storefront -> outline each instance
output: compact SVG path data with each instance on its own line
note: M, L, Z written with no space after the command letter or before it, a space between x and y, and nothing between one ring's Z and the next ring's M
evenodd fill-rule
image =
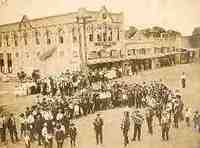
M12 71L13 67L12 58L12 54L10 53L0 53L0 72L3 73L12 73L13 69Z
M4 60L3 53L0 53L0 72L3 73L4 71L4 67L5 69L4 64Z

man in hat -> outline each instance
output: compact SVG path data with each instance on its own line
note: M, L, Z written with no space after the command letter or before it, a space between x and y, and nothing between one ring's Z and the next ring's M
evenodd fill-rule
M148 128L148 131L152 136L153 132L153 115L154 117L153 109L149 107L146 111L146 120Z
M58 109L58 114L57 112L56 119L57 121L61 121L63 119L64 113L63 115L62 109Z
M11 136L12 143L14 143L14 136L17 142L18 140L19 142L17 131L16 119L13 114L14 113L11 113L9 118L8 121L8 127L10 134L10 138Z
M129 144L128 131L129 133L130 125L129 113L130 112L126 111L125 110L124 115L122 122L121 127L123 133L124 139L124 145L126 148L127 144Z
M133 114L132 119L133 117L134 127L134 133L132 141L135 141L136 139L137 136L139 141L141 140L141 130L144 119L142 114L141 113L139 109L137 109Z
M179 106L178 102L175 102L174 105L174 121L173 119L174 123L174 127L177 128L179 127L179 121L180 117Z
M198 110L197 109L194 113L193 118L194 125L194 129L196 130L200 127L199 126L200 115Z
M55 139L57 143L57 148L62 148L65 136L64 130L61 128L61 124L57 124L55 130Z
M181 82L182 88L185 88L186 86L186 76L184 71L181 76Z
M77 132L77 128L76 128L74 123L71 123L70 126L69 130L70 140L71 148L75 148L76 146L76 142Z
M27 121L24 114L22 113L21 112L19 120L20 122L20 137L22 138L25 132L26 128Z
M47 123L45 122L42 129L42 134L43 138L44 142L43 140L44 146L46 148L48 147L48 142L49 144L48 139L48 132Z
M169 136L170 122L170 116L165 110L162 114L161 122L162 134L162 139L165 140L169 140Z
M0 131L1 141L2 143L6 141L6 118L4 114L0 115Z
M98 146L99 142L99 140L102 145L103 143L103 134L102 129L103 131L103 126L104 122L103 124L103 119L101 118L99 113L98 113L96 118L95 119L93 123L95 132L96 134L96 143Z
M35 129L38 136L38 140L37 138L38 142L39 147L40 146L42 142L42 132L44 121L44 119L43 119L41 114L39 114L36 116L35 123Z

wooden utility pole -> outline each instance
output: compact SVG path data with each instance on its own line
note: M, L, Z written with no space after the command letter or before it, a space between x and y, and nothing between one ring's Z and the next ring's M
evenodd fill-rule
M78 34L79 40L78 38L79 42L79 53L81 61L81 65L80 66L82 71L84 68L84 59L82 49L82 38L80 28L80 18L78 17L76 17L76 19L78 26Z
M88 60L87 56L88 52L87 54L87 42L86 31L87 19L92 18L89 16L84 16L80 17L77 17L76 16L78 25L79 41L79 48L80 56L82 64L82 67L81 67L84 72L88 78L88 69L87 58ZM82 39L82 35L80 27L80 24L83 24L83 40ZM83 45L82 46L82 41L83 41ZM83 21L80 21L81 20Z

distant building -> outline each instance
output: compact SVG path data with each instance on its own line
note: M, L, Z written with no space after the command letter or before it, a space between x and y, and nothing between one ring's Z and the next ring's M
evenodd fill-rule
M129 61L127 65L131 65L132 69L135 70L144 70L158 68L164 66L176 64L180 63L178 56L179 51L178 51L181 47L182 41L182 37L178 35L176 36L171 37L166 34L162 33L159 37L155 37L151 35L147 37L144 33L143 30L141 30L136 32L136 33L132 38L125 41L125 46L126 56L128 57L128 61Z
M124 38L123 19L123 13L110 13L104 6L98 11L91 11L81 7L77 12L73 12L61 15L45 17L44 18L30 19L25 15L20 22L2 25L0 25L0 68L1 72L17 72L22 70L30 72L34 69L40 69L41 73L60 72L66 69L80 69L80 65L87 61L90 65L94 64L93 59L101 59L109 57L113 57L122 51Z
M182 47L180 48L187 50L188 52L188 57L191 59L199 59L200 57L200 35L194 35L190 36L183 36L182 39Z

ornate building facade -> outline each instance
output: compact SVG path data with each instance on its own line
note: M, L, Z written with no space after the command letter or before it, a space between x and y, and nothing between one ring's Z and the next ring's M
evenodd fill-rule
M71 69L75 70L80 68L83 63L93 64L95 58L100 60L109 57L114 58L119 56L119 54L123 54L124 28L123 13L110 13L104 6L98 11L91 11L81 7L78 11L61 15L47 17L35 19L30 19L26 16L23 16L22 20L15 23L0 25L0 70L7 73L16 72L23 70L27 72L31 72L35 69L40 69L41 73L61 72L67 69Z

